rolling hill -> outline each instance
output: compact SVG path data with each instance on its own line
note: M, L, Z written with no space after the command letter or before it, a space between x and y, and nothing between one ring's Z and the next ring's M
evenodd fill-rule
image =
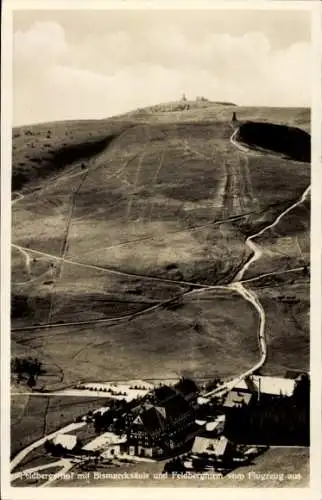
M244 240L270 224L300 197L310 183L309 163L286 157L280 149L261 151L253 147L249 140L247 152L233 143L232 111L236 112L239 125L260 123L293 127L309 134L311 112L307 109L239 107L231 103L195 102L181 103L167 103L103 120L60 122L21 127L13 129L12 280L12 349L20 354L31 349L52 367L61 365L67 376L62 382L55 378L43 382L49 387L77 382L86 373L89 378L106 378L112 373L139 377L181 371L202 375L210 372L231 375L253 363L256 356L256 311L237 294L220 292L206 287L228 285L252 255ZM309 202L305 201L258 239L264 254L247 270L246 279L303 266L309 262ZM303 302L300 326L289 320L287 326L297 347L293 356L288 343L282 343L286 310L276 304L274 278L254 287L260 291L266 311L272 322L274 357L270 358L269 371L274 372L308 363L307 350L309 336L307 287L296 286L296 274L292 286ZM183 301L174 312L166 308L169 300L182 297ZM59 326L42 329L47 323ZM276 325L275 312L282 318ZM70 326L63 323L86 323Z

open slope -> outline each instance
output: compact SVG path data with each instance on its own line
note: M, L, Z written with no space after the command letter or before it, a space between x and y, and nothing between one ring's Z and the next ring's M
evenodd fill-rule
M125 317L131 326L144 309L152 307L150 322L157 328L168 314L161 306L163 302L194 288L229 284L251 257L251 250L245 243L246 237L256 234L273 223L279 215L296 202L310 183L310 170L307 164L284 158L277 154L239 149L232 141L232 109L240 120L284 124L309 130L309 110L298 109L242 108L211 103L189 104L189 109L168 105L142 110L107 120L37 125L14 131L13 173L26 169L26 180L13 194L13 245L12 256L13 327L52 323L106 320ZM261 257L244 274L243 279L300 266L308 261L309 204L305 202L284 216L274 228L259 235L257 243L263 250ZM57 330L34 330L29 346L40 347L43 356L48 355L43 339L47 335L56 343L58 338L73 346L74 336L66 325L59 334ZM99 346L103 334L109 343L114 336L110 326L94 325L83 326L76 336L84 339L84 347L97 337ZM122 345L126 343L133 358L131 374L138 370L144 356L133 351L133 336L122 338L129 327L120 322L118 337ZM160 340L159 356L166 347L167 337L154 336L146 325L143 330L153 350ZM231 320L229 337L239 332L240 318L234 309L235 300L231 299ZM238 358L238 353L226 345L228 360L219 364L222 371ZM29 345L29 334L22 330L14 334L15 345ZM164 354L163 363L182 355L180 340L169 358ZM105 345L98 353L111 358L110 348ZM241 355L245 368L252 363L244 351ZM40 160L35 166L30 157L31 148ZM176 326L170 319L167 328L172 337ZM77 366L71 366L73 380L79 376ZM97 354L88 354L87 362L96 361ZM94 367L95 376L99 376L102 364ZM56 344L54 359L63 348ZM215 307L219 320L224 312ZM253 328L248 335L257 341ZM44 150L43 143L48 142L49 153ZM183 338L190 337L184 329Z
M281 375L288 369L309 370L309 199L310 170L308 164L292 160L274 152L258 150L256 141L241 145L231 123L232 109L240 120L298 127L309 133L309 111L301 109L240 108L232 105L188 102L184 105L172 103L134 112L108 120L46 124L14 130L13 154L12 337L12 356L35 356L42 360L44 371L38 378L36 389L54 390L84 381L133 378L169 378L181 375L234 378L259 368L263 373ZM22 394L12 399L13 452L27 444L25 429L35 430L35 421L42 424L35 432L40 436L60 422L69 422L77 409L53 403L55 397L27 401ZM306 464L306 452L293 454ZM224 390L233 382L228 379ZM277 453L277 459L288 460Z
M229 108L219 106L217 111L221 117L206 121L199 118L196 110L192 110L191 121L171 121L171 113L164 113L169 121L161 126L153 116L146 122L133 126L123 125L123 130L108 147L94 157L85 168L52 180L48 178L44 187L13 204L13 241L19 245L88 263L134 273L166 277L171 276L174 268L185 282L192 280L215 283L229 279L245 257L244 234L273 220L276 214L301 194L309 182L309 171L302 164L285 160L274 156L246 156L230 144L231 129ZM227 221L232 216L247 216L235 221ZM292 175L292 183L285 182ZM218 225L218 221L226 221L224 225ZM237 108L242 117L244 111Z
M19 346L34 350L43 361L46 372L38 378L38 386L47 389L55 389L74 384L81 381L102 381L112 379L152 378L157 379L176 377L182 374L196 375L200 377L221 375L226 376L234 376L254 363L258 355L258 350L256 336L249 333L257 329L258 317L254 308L235 292L222 289L195 291L187 295L174 305L164 305L153 311L138 315L130 321L99 323L69 326L60 325L53 329L34 329L23 331L12 331L12 340ZM230 313L233 306L235 314Z

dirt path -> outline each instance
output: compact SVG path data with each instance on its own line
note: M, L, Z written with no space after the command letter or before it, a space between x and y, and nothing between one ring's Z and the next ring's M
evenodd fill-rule
M19 452L10 463L10 470L13 471L17 466L31 451L40 446L44 444L46 440L50 440L59 434L64 434L75 430L87 424L84 422L79 422L77 423L72 423L60 429L56 430L56 431L41 438L28 446Z
M79 192L88 176L89 170L88 168L85 173L83 171L83 175L76 189L72 194L68 214L66 227L63 241L62 246L60 263L57 275L54 277L53 284L51 292L51 296L48 317L48 323L50 323L52 315L54 310L55 300L55 291L57 283L60 281L63 272L63 268L66 255L68 248L68 241L70 229L72 222L73 214L75 209L76 199Z
M25 265L29 278L31 275L31 268L30 263L31 259L29 254L26 249L23 248L15 245L11 245L22 254L25 260Z
M245 288L243 278L246 272L254 262L261 258L263 252L259 245L255 244L253 240L261 235L266 231L275 227L285 215L305 201L310 192L311 186L308 186L300 198L285 210L270 224L255 234L248 237L245 243L248 246L252 253L251 257L240 270L232 281L227 287L235 290L254 306L258 312L260 319L258 334L258 341L260 352L260 358L257 363L248 370L231 380L226 382L214 390L202 395L206 399L215 396L221 395L230 390L241 380L256 372L260 368L264 365L267 355L267 347L265 335L265 320L266 322L265 312L255 291ZM231 143L244 153L248 155L248 149L240 145L236 141L236 136L239 130L236 129L230 139ZM270 276L268 272L265 276Z
M52 259L59 261L63 259L65 263L68 263L74 265L91 269L99 270L104 272L113 274L125 277L145 279L157 282L176 284L193 287L200 288L200 287L204 288L206 285L198 283L160 278L148 275L144 275L133 273L129 273L120 271L106 267L99 266L91 264L87 264L79 262L73 259L64 259L60 256L20 246L16 244L12 244L12 246L18 249L22 249L26 251Z
M261 230L253 235L249 236L246 240L245 244L248 246L252 253L252 257L239 272L236 276L234 280L236 282L241 281L245 273L252 264L256 261L261 258L263 252L260 246L256 244L253 240L259 237L264 234L267 230L272 229L276 226L285 215L305 201L309 194L312 186L308 186L302 195L299 200L294 203L280 214L270 225L266 226Z
M266 231L275 227L285 215L305 201L310 192L310 185L298 200L280 214L272 223L265 227L260 231L248 237L245 243L252 252L252 256L241 269L229 285L221 286L208 286L186 282L169 280L147 276L135 275L91 265L78 263L72 260L37 251L24 248L17 245L12 245L24 252L31 252L73 264L91 268L98 269L124 276L132 276L158 281L175 283L193 286L199 288L182 294L182 296L200 293L212 289L224 289L237 292L247 301L251 303L257 311L259 316L259 325L257 334L260 353L260 357L256 364L251 367L246 371L221 385L214 390L203 395L204 398L208 400L214 396L218 396L224 394L230 390L241 380L254 373L265 363L267 354L267 347L265 335L265 312L255 292L245 287L244 284L258 278L243 281L243 277L250 266L262 256L263 252L260 247L253 240L259 237ZM82 422L77 424L73 423L33 443L20 452L11 462L11 470L13 470L23 459L30 452L37 447L42 445L47 439L51 439L59 433L68 432L86 424ZM236 142L236 135L239 129L236 129L230 138L230 142L241 151L248 154L249 150ZM63 471L67 471L70 467L70 463L61 463ZM161 304L157 304L142 313L156 309ZM296 268L284 272L293 272L303 268ZM269 276L277 273L268 273L262 276ZM49 480L43 486L47 485L53 480Z

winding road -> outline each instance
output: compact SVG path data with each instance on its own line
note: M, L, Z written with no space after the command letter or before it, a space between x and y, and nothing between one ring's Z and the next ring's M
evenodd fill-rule
M299 200L294 203L278 216L274 221L274 222L264 228L255 234L247 238L245 243L249 248L252 252L252 257L245 265L236 276L234 280L237 282L241 280L249 267L262 256L263 252L259 246L253 240L263 235L266 231L271 229L275 227L285 215L305 201L310 193L311 187L312 186L308 186L302 195Z
M78 422L76 423L72 423L50 434L46 435L38 440L34 442L19 452L13 459L10 464L10 471L14 470L23 459L32 451L36 448L44 444L48 440L52 439L58 435L74 431L84 426L87 422Z
M202 395L205 401L214 396L220 396L231 390L235 386L242 380L253 374L264 365L267 355L267 345L265 335L265 320L266 322L265 312L255 292L249 289L245 288L243 278L246 272L254 262L261 258L263 251L260 246L253 241L255 239L259 237L267 231L275 227L283 217L306 200L310 192L311 186L309 185L299 199L285 210L271 223L255 234L248 237L245 243L253 253L251 257L237 274L228 288L233 289L239 293L255 307L259 314L260 320L258 331L258 341L260 352L260 358L256 364L249 369L233 379L224 383L215 389ZM246 154L254 152L237 143L236 138L239 129L237 128L231 136L230 141L232 144ZM270 276L269 272L264 276Z

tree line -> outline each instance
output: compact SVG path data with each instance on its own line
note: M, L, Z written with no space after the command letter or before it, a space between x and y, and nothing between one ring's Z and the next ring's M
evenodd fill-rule
M40 374L44 372L42 366L42 362L35 358L30 357L24 358L20 358L16 357L11 360L11 372L17 376L17 381L20 382L26 379L28 386L33 387L36 385L37 378Z
M292 396L263 397L254 404L244 405L238 408L232 408L228 411L226 416L225 435L230 439L235 442L250 444L275 445L292 445L309 446L310 442L310 407L309 403L310 393L310 384L308 378L303 378L298 384Z

